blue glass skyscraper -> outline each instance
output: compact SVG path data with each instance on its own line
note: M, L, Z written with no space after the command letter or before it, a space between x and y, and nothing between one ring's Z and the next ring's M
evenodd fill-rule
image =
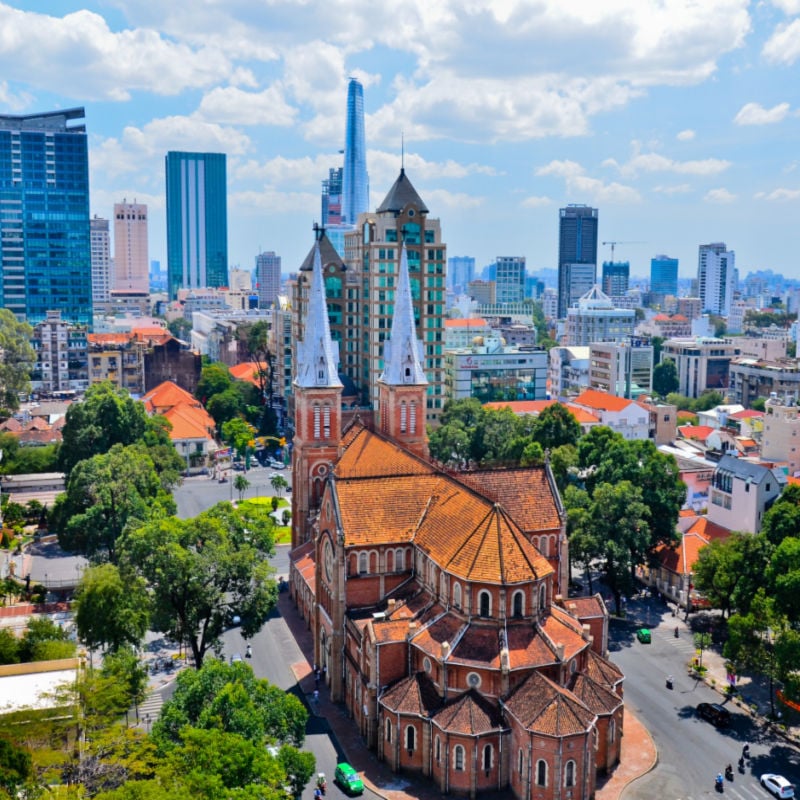
M650 289L652 294L657 295L662 298L666 295L672 295L677 296L678 290L678 271L679 263L677 259L664 255L657 255L651 259L650 280Z
M365 143L363 86L356 79L350 79L348 90L345 149L342 182L342 223L352 225L356 223L359 214L369 210L369 184L366 166L366 150Z
M46 319L48 310L59 311L65 321L88 326L92 325L92 289L87 135L84 124L74 122L85 118L84 108L73 109L22 116L0 115L0 256L2 268L1 303L19 318L34 325Z
M219 287L228 285L227 210L226 154L169 151L166 158L167 247L169 293L174 298L179 288Z

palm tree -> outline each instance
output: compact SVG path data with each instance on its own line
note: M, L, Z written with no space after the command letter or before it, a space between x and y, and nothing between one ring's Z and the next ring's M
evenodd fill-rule
M275 475L271 478L270 482L273 489L277 493L279 497L282 496L282 491L288 487L288 483L286 479L281 475Z
M242 475L237 475L234 481L234 487L239 494L239 501L242 502L245 491L250 487L250 482Z

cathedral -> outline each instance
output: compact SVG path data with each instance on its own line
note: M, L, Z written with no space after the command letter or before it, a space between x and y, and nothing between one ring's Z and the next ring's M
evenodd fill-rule
M342 703L358 725L367 745L396 771L424 774L443 793L471 796L508 788L521 800L584 799L594 797L596 777L618 762L623 725L622 674L607 658L607 611L600 596L567 599L568 559L564 511L549 466L453 472L429 460L425 424L427 381L415 319L411 277L403 244L395 278L391 330L385 342L374 419L343 408L337 342L331 338L320 253L316 243L294 380L293 515L290 592L314 635L316 663L324 667L332 701Z

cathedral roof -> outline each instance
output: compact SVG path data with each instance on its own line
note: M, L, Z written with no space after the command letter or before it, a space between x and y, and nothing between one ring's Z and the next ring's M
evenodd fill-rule
M435 468L427 462L383 437L372 432L362 424L354 424L343 435L341 445L343 452L336 465L337 480L349 478L387 478L417 475L435 475Z
M318 246L320 254L321 262L323 270L331 265L337 266L337 271L346 271L346 266L338 253L326 234L324 229L322 229L316 242L305 258L300 267L300 271L307 272L313 271L315 253Z
M571 687L572 693L592 711L598 715L613 713L623 702L622 698L584 673L577 673Z
M420 213L428 214L428 210L415 189L405 174L404 168L401 168L400 174L377 210L377 213L392 212L400 214L408 205L416 206Z
M593 650L589 650L585 672L595 681L608 688L612 688L619 684L624 678L623 674L616 665L596 653Z
M595 719L595 714L569 691L560 687L541 673L535 671L523 682L503 704L506 710L513 716L529 731L550 736L560 736L579 735L589 730Z
M433 721L444 732L468 735L481 735L504 728L499 708L476 691L471 689L446 705L435 713Z
M441 699L432 682L424 673L418 673L400 680L381 695L380 701L382 705L392 711L407 714L413 714L426 717L431 716L441 705Z

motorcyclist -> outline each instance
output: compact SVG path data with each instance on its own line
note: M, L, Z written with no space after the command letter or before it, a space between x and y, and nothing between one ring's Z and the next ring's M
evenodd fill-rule
M731 764L730 763L726 766L725 771L725 775L728 780L732 780L733 778L733 769Z
M749 744L745 744L743 748L742 755L743 759L748 759L750 756L750 749Z
M252 658L252 649L251 644L248 643L246 647L246 657L248 658Z
M723 786L724 781L722 773L718 773L715 780L715 784L718 788Z

